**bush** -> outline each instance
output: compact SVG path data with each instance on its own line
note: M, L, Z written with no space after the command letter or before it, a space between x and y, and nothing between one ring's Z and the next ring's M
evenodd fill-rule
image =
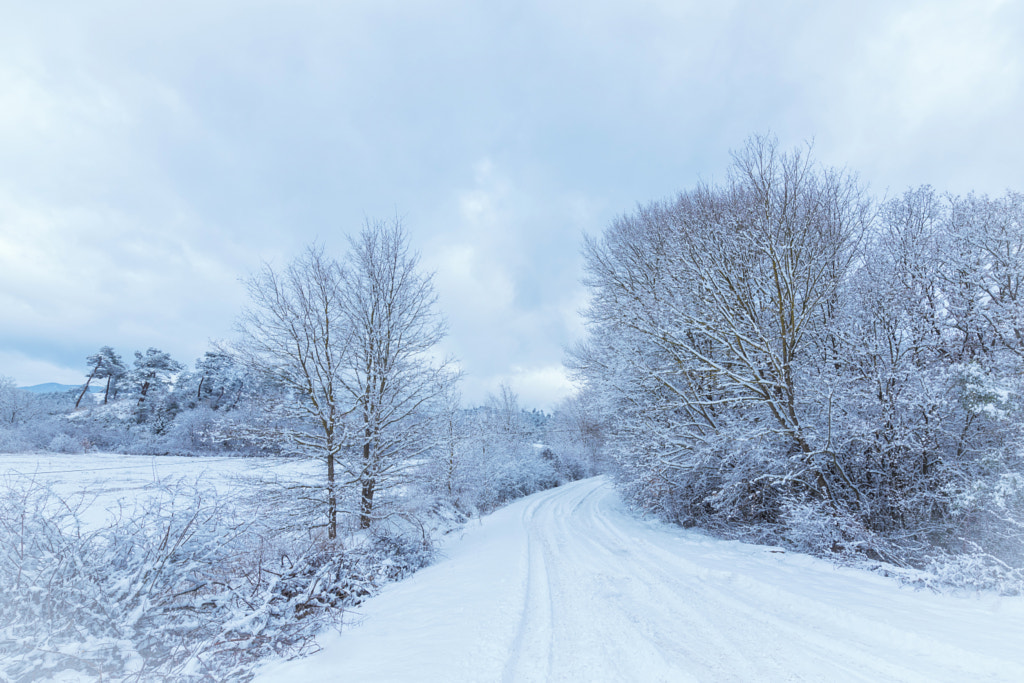
M375 593L384 582L401 578L430 560L429 540L390 535L362 538L348 548L315 532L275 529L272 511L256 508L194 484L174 483L101 528L88 530L81 521L82 501L63 499L37 481L21 478L0 482L0 680L21 680L71 672L103 679L248 680L256 662L267 654L295 658L316 648L315 633L332 624L339 624L345 610Z
M64 433L59 433L50 440L47 450L54 453L77 454L85 453L86 449L81 439L73 437Z

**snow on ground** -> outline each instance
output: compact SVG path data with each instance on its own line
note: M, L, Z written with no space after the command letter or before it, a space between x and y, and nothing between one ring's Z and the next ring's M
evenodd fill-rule
M882 576L771 548L712 539L698 533L632 517L604 478L595 478L530 496L472 525L445 546L445 559L384 591L360 607L361 624L322 637L323 651L306 659L265 665L258 681L626 681L1024 681L1024 599L991 596L955 597L902 587Z
M197 457L108 454L101 453L79 454L0 454L0 478L5 478L15 485L31 480L52 486L59 495L73 497L82 493L87 506L80 517L87 527L101 526L119 503L131 505L142 497L157 490L161 484L179 480L212 486L220 490L227 490L237 485L241 478L257 475L267 478L312 477L319 462L281 458Z

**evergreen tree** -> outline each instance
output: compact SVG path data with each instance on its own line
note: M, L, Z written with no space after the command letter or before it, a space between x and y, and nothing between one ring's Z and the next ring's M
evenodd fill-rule
M132 379L138 392L138 405L142 405L150 391L156 388L163 388L169 383L172 376L184 369L180 363L172 359L169 354L151 346L144 355L136 350L134 365L132 372Z

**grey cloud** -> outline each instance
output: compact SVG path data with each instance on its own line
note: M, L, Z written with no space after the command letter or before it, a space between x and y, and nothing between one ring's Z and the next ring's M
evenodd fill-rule
M0 38L0 371L27 383L55 379L38 373L77 372L85 356L106 343L126 352L154 344L189 362L204 349L208 338L227 336L244 297L238 280L267 259L281 264L315 238L337 252L365 217L403 215L427 266L438 270L438 289L452 324L446 349L460 357L467 372L466 399L479 401L501 381L511 381L528 401L548 407L568 390L557 370L564 346L581 331L573 313L582 300L578 247L581 232L597 233L617 214L724 171L729 151L751 133L771 129L789 146L814 137L818 158L859 171L878 191L924 182L955 191L1024 188L1024 139L1019 134L1024 18L1020 4L995 2L845 3L675 2L588 3L354 2L23 3L5 9Z

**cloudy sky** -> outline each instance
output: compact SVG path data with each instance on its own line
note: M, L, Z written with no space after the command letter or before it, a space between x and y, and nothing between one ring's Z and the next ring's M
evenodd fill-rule
M802 2L649 0L572 2L338 1L67 2L0 0L0 372L23 384L82 381L85 356L108 344L125 355L155 345L190 363L215 339L228 337L246 297L239 281L265 261L282 266L314 239L338 254L365 219L401 216L435 281L451 330L445 349L460 358L466 375L464 396L476 403L507 380L528 406L549 408L571 389L561 368L564 346L581 336L580 238L641 203L723 175L732 149L753 133L772 131L786 147L814 138L817 159L856 171L878 196L925 182L951 192L1024 190L1024 2Z

